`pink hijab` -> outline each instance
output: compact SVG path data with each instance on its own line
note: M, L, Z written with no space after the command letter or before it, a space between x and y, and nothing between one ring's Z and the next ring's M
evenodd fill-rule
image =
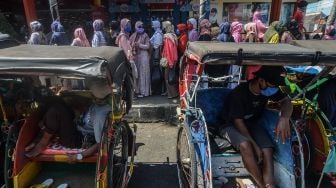
M200 23L200 29L201 27L200 35L206 35L204 34L210 35L211 33L210 29L211 25L211 24L208 19L203 19Z
M260 11L255 11L253 15L253 22L256 23L256 27L258 36L259 39L263 39L264 35L264 33L265 33L267 29L265 25L262 23L261 19L261 15Z
M77 28L74 32L75 41L76 39L79 42L80 46L85 47L90 47L90 45L85 33L83 29L81 28Z
M232 22L231 26L231 30L232 36L234 39L236 43L242 42L241 31L242 33L243 28L243 24L237 21L233 21L235 22Z

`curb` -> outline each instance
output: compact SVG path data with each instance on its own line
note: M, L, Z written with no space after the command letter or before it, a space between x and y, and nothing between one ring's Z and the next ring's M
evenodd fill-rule
M178 120L176 111L178 106L180 105L177 104L161 104L157 105L133 105L131 110L129 112L125 117L131 124L132 122L139 123L150 123L163 122L167 122L172 124L177 125Z

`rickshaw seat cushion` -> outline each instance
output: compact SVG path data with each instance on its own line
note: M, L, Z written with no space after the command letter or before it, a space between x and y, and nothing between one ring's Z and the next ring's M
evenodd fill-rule
M221 123L221 118L220 116L223 108L225 104L225 99L232 90L233 89L223 88L212 88L208 89L201 89L197 91L197 95L196 106L202 110L206 122L208 127L210 126L215 127L219 126Z
M68 154L75 154L83 152L86 149L80 148L66 148L62 146L57 143L51 143L46 149L42 151L40 155L34 158L35 161L48 161L63 162L67 162L68 156ZM97 155L93 155L82 160L79 162L96 162Z

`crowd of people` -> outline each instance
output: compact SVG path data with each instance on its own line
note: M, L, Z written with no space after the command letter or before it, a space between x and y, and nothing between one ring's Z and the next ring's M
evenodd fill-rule
M172 78L177 76L179 67L178 63L186 48L188 42L199 41L235 42L262 43L289 43L293 40L300 40L305 39L300 6L291 20L286 23L282 21L274 21L268 27L263 23L260 10L257 8L251 15L250 21L244 25L240 20L235 20L230 23L226 21L219 24L214 16L209 19L198 20L194 18L190 18L184 23L177 24L176 27L169 21L162 22L155 20L151 22L152 31L146 31L143 21L136 21L133 29L131 20L125 18L120 20L120 25L118 21L111 21L109 31L107 33L103 22L100 18L93 22L93 35L90 43L83 28L80 27L75 29L72 42L68 39L61 22L57 20L51 24L51 35L47 36L43 34L43 26L37 21L33 21L30 25L32 33L27 44L36 45L42 44L57 45L67 45L85 47L116 46L122 48L131 65L135 88L134 93L135 99L149 96L155 94L167 95L170 99L178 96L177 78ZM335 30L334 26L327 26L323 39L328 40L335 39ZM251 79L253 74L259 67L253 66L249 66L246 72L246 78ZM241 69L234 65L230 67L229 74L234 75L240 74ZM237 84L233 84L228 87L234 88ZM212 8L211 13L217 10ZM148 33L153 33L150 37Z

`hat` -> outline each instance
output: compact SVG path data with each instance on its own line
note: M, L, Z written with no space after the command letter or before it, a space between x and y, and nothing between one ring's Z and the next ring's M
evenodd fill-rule
M285 79L286 69L281 66L262 66L259 70L253 73L256 77L265 79L265 80L271 84L276 86L285 85Z

